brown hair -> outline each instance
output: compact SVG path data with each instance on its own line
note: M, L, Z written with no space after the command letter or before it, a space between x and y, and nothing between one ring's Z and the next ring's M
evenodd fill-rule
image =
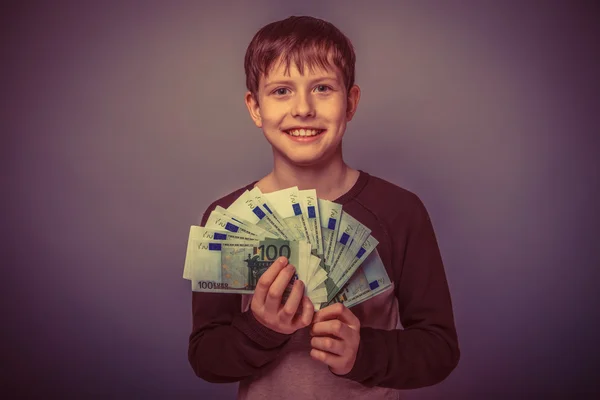
M247 49L244 62L247 89L251 92L256 100L260 78L265 77L275 61L282 57L285 64L285 73L289 73L290 63L294 62L301 74L304 74L304 67L306 62L311 70L316 66L326 68L330 66L330 59L342 72L347 92L354 85L355 71L355 53L351 42L339 29L329 22L309 16L292 16L286 19L268 24L259 30L253 38Z

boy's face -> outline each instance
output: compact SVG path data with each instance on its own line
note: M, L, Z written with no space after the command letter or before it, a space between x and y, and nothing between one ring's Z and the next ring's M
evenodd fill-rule
M250 92L246 93L245 101L251 116L257 126L262 129L266 138L273 147L275 157L282 157L297 166L312 166L328 161L341 147L341 143L346 127L346 123L353 118L360 95L360 89L355 84L347 94L341 71L334 67L324 70L317 67L312 70L305 65L303 76L294 64L290 65L289 74L285 74L285 63L276 62L269 74L260 80L256 101Z

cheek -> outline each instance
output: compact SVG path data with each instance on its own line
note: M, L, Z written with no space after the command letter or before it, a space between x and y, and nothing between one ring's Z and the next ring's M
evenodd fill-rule
M323 107L321 115L326 122L336 125L340 126L345 123L346 119L346 109L345 104L339 101L336 101Z
M278 129L282 122L281 114L275 113L271 111L270 112L266 112L262 114L262 118L263 126L271 130L274 129Z
M334 115L331 115L328 122L332 125L330 126L335 127L335 129L337 134L340 135L344 132L346 125L346 119L344 114L339 112Z
M273 124L274 123L279 123L281 119L285 116L285 105L280 102L269 99L263 99L261 108L260 109L260 113L262 118L265 123Z

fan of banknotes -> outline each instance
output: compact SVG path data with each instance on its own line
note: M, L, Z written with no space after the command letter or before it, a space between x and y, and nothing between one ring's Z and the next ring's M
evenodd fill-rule
M192 225L190 229L184 268L183 277L191 281L193 291L200 292L234 293L249 294L253 293L259 278L279 256L285 256L296 269L295 279L301 279L305 285L305 295L309 297L317 310L330 304L341 302L350 308L390 288L391 282L375 248L379 243L371 234L371 230L343 210L341 204L317 198L316 190L300 190L296 187L264 194L256 187L251 190L247 190L226 209L218 206L211 212L204 227Z

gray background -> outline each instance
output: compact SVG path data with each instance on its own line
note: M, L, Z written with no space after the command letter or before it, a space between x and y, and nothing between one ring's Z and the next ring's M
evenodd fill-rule
M583 393L598 392L598 314L597 188L598 120L598 8L594 2L502 2L482 1L356 2L326 1L283 4L275 0L252 2L26 2L4 2L0 26L3 211L2 391L28 395L127 398L233 398L237 385L213 385L196 378L187 362L187 342L191 327L190 283L181 278L189 224L197 223L209 202L267 173L271 167L270 147L249 118L243 102L244 87L243 56L252 35L266 23L292 15L307 14L331 20L351 38L357 51L357 83L362 87L362 100L345 136L345 157L350 164L418 193L429 209L440 242L453 297L462 355L458 369L439 386L407 393L407 399L489 399L549 394L587 398Z

